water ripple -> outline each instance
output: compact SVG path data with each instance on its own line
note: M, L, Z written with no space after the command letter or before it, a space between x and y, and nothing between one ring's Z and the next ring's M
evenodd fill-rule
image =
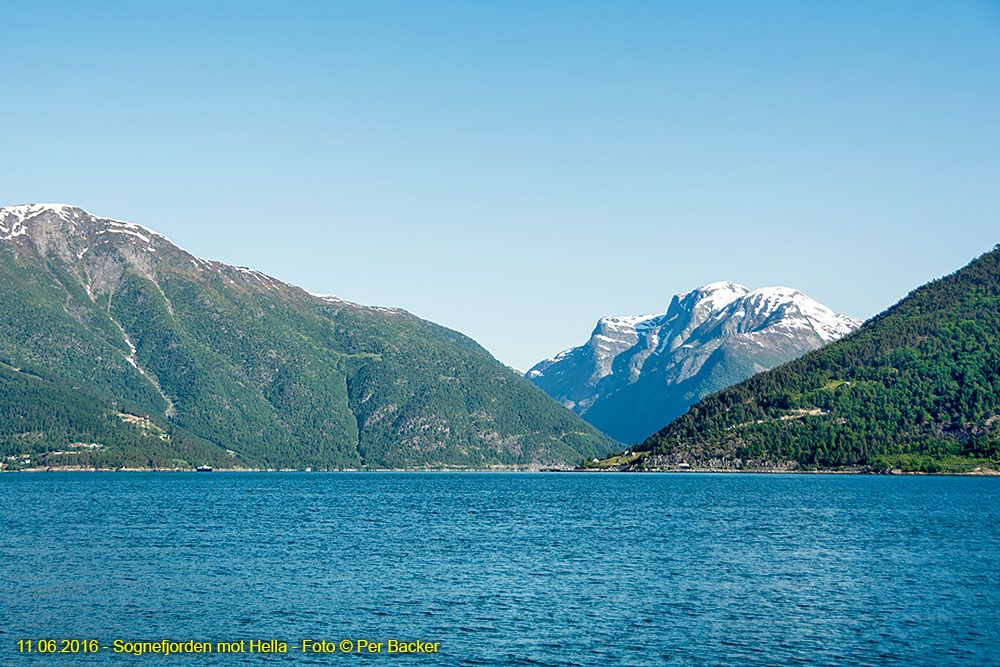
M52 665L51 657L14 655L17 639L33 637L230 640L371 638L440 641L442 653L418 656L356 656L366 661L442 665L628 665L939 665L1000 664L1000 621L1000 479L748 475L316 474L66 474L0 475L0 563L5 581L0 593L0 664ZM184 665L283 664L328 665L341 656L292 653L286 656L151 656L143 664ZM121 664L112 653L101 653L56 664Z

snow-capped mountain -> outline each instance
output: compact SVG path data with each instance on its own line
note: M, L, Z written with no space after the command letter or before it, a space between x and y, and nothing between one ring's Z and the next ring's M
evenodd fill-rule
M628 442L641 440L666 424L704 396L759 372L790 360L845 335L860 326L861 321L837 313L790 287L769 287L752 290L733 282L717 282L674 296L665 314L601 318L586 344L562 352L531 367L525 377L612 437Z

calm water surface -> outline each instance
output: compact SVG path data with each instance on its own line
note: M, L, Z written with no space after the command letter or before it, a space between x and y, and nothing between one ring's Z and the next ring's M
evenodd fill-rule
M999 665L1000 655L1000 478L665 474L299 473L282 474L52 473L0 475L0 665L234 665L239 664L630 665ZM438 655L393 656L304 655L291 646L288 655L122 656L105 650L94 656L18 655L16 640L41 637L114 639L222 641L277 638L294 645L302 639L403 639L441 642Z

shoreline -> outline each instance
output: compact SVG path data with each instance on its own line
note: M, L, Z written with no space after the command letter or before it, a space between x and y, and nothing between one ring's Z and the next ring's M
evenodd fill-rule
M929 472L896 470L887 472L876 472L868 470L787 470L765 469L727 469L713 468L711 469L659 470L632 470L628 471L607 469L575 469L568 472L592 473L603 474L610 473L633 474L767 474L808 475L812 474L837 475L903 476L1000 476L1000 470L985 470L961 472Z
M373 473L386 472L521 472L528 473L551 472L573 472L573 468L533 468L525 466L512 467L467 468L463 467L447 468L366 468L320 469L305 470L293 468L279 469L247 468L213 468L212 473L301 473L305 474L339 472ZM0 470L0 474L13 473L82 472L119 472L123 473L138 472L199 473L194 468L162 468L154 467L132 468L107 468L60 466L47 466L36 468L28 468L17 470ZM210 474L206 471L199 474Z
M317 470L240 468L213 469L210 473L301 473L305 474L320 473L458 473L467 472L490 473L533 473L633 474L637 475L656 474L692 474L696 475L713 474L840 475L905 476L949 476L972 477L1000 477L1000 470L982 470L962 472L933 472L905 471L875 472L867 470L786 470L764 469L734 469L712 468L676 470L634 470L628 471L608 469L510 467L506 468L492 467L488 468L392 468L360 469L356 468ZM17 470L0 470L0 475L22 473L32 474L78 472L107 473L131 473L142 472L207 474L191 469L169 468L101 468L60 466L58 467L32 468Z

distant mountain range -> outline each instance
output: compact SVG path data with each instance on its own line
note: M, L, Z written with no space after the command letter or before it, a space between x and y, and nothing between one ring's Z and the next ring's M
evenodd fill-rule
M10 468L23 466L186 467L201 463L222 467L303 468L392 468L563 465L612 450L611 441L494 358L470 338L397 309L362 306L330 296L315 295L254 270L197 258L144 226L94 215L72 205L41 204L0 208L0 462Z
M717 282L674 296L665 314L601 318L587 343L567 350L530 368L525 376L563 404L612 437L623 442L640 442L681 414L701 398L757 373L774 367L850 333L862 323L858 320L839 314L792 288L771 287L752 290L732 282Z
M1000 469L1000 244L959 271L919 288L848 336L778 368L757 375L704 399L641 445L642 453L614 459L614 466L626 469L675 469L679 466L734 469L822 469L850 467L874 470L973 472Z

